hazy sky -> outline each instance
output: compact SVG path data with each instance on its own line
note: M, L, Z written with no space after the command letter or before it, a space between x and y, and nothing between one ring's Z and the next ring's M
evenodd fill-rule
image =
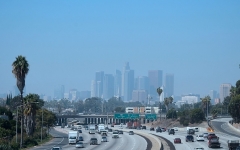
M176 0L170 1L145 1L135 0L108 1L98 0L94 1L80 0L63 1L59 0L48 0L34 1L30 0L18 1L5 1L1 0L0 6L0 93L4 93L12 90L16 80L11 71L12 69L11 64L19 54L26 57L30 65L30 69L26 79L26 86L27 92L41 94L53 95L53 89L63 84L67 91L72 88L80 90L90 90L90 85L96 71L101 71L114 74L116 69L122 70L125 62L129 61L131 69L135 70L135 77L149 74L147 70L163 70L164 77L166 73L173 73L175 77L175 95L194 93L204 96L208 94L211 89L219 91L220 84L225 83L230 83L234 85L240 77L240 0L234 0L230 1L222 0L203 0L199 1L185 0L180 1Z

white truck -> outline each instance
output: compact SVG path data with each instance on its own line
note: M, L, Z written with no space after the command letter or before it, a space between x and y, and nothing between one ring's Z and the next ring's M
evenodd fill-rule
M113 131L112 138L119 138L119 134L118 131Z
M95 134L96 131L95 126L96 125L89 125L88 130L89 128L89 134Z
M69 144L76 144L78 139L79 135L78 131L69 131L68 136Z
M101 134L101 131L105 130L105 125L103 124L99 124L98 127L98 133Z

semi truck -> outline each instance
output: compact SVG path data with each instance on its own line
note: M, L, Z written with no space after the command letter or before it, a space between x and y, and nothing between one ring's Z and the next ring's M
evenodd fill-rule
M239 140L228 140L227 142L229 150L235 150L239 145L240 147L240 143Z
M78 139L79 135L78 131L69 131L68 136L69 144L76 144Z
M98 133L101 134L101 131L105 130L105 125L103 124L99 124L98 127Z

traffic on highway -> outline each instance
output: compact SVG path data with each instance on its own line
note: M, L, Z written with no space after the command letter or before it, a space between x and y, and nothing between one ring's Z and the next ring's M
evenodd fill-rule
M227 135L228 131L232 132L235 130L226 124L228 120L214 120L215 130L214 132L208 131L207 128L199 127L186 127L182 128L178 127L169 128L159 127L154 127L142 125L135 127L132 123L132 126L127 126L130 124L120 124L116 125L112 124L107 125L103 124L95 124L81 125L77 122L70 125L63 126L59 126L55 127L55 131L64 134L62 136L64 140L61 141L66 143L64 145L59 141L56 145L52 144L44 147L44 149L53 150L73 150L81 148L88 150L109 150L107 149L116 150L138 150L159 149L162 147L170 149L181 150L191 150L195 149L197 150L220 149L231 149L235 150L239 145L239 141L237 136L237 132L235 131L236 136L228 134ZM170 141L169 147L163 144ZM33 148L34 149L41 149L41 146ZM215 124L219 124L221 129ZM226 131L221 133L220 130ZM162 138L166 139L165 142Z

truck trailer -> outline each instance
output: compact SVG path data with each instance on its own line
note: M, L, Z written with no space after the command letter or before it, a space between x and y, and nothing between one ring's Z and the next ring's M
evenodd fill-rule
M79 135L78 131L69 131L68 136L69 144L76 144L78 139Z

